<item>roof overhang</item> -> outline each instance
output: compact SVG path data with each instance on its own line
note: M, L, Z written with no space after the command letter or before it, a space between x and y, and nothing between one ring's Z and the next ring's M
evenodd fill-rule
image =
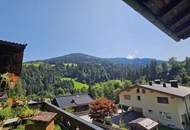
M190 37L190 4L189 0L122 0L125 2L135 10L145 17L148 20L153 24L158 27L161 31L165 32L165 33L176 41L180 41L181 39L185 39L189 37Z
M121 95L123 92L127 91L127 92L131 90L131 89L140 88L141 88L152 91L165 94L171 96L177 97L183 99L185 98L185 96L181 96L169 93L157 90L156 91L153 87L152 89L150 88L144 87L140 85L136 84L136 85L126 88L120 91L119 95Z

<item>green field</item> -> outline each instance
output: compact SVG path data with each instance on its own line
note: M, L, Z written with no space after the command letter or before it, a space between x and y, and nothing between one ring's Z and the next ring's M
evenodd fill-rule
M68 78L69 77L65 77L60 80L64 81L62 80L67 80L71 81L69 80L73 81L75 90L77 90L86 89L86 90L90 87L88 85L80 82L76 81L76 79Z
M38 67L43 64L46 64L43 62L36 62L34 63L24 63L24 66L27 67L31 65L35 66L33 67Z

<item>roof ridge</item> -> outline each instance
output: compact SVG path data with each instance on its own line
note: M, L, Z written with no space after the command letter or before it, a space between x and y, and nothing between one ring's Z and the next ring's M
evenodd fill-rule
M26 47L27 45L28 44L23 44L19 42L14 42L6 40L0 40L0 44L11 45L12 46L16 46L14 45L19 46Z

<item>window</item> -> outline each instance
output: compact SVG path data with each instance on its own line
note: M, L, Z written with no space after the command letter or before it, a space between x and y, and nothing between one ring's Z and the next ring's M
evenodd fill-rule
M142 89L142 93L145 94L146 93L145 89Z
M126 100L130 100L131 98L131 96L129 95L124 95L124 99Z
M140 89L138 87L136 91L138 93L140 93Z
M166 97L157 97L157 102L160 103L165 104L169 104L168 98Z
M141 99L141 97L139 96L137 96L138 101L142 100Z
M150 113L154 112L152 110L148 110L149 114Z
M171 113L161 112L160 113L160 118L163 119L168 120L172 120L172 116Z

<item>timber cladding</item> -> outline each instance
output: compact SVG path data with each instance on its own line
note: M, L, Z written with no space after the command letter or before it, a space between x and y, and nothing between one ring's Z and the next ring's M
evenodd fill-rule
M5 41L0 40L0 72L1 74L9 72L10 73L12 73L18 76L20 76L22 67L23 56L25 47L26 47L26 44L21 44Z

